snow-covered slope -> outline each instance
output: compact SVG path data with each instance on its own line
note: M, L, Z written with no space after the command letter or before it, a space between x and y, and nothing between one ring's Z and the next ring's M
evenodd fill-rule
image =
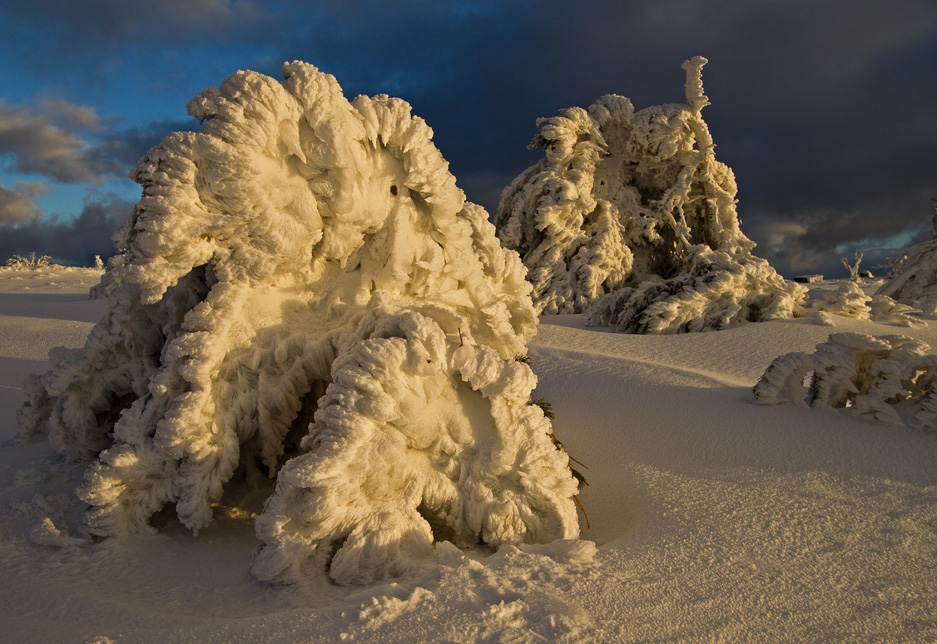
M49 270L42 272L0 271L0 576L7 588L0 598L3 642L517 642L882 641L925 642L937 640L937 467L937 435L857 419L839 411L754 405L751 388L774 357L794 350L810 352L832 332L909 335L937 347L937 323L905 329L830 315L834 328L806 319L774 321L708 333L667 336L626 335L585 327L582 315L544 316L529 355L540 382L533 396L547 400L556 414L554 429L572 456L586 464L589 485L580 496L592 523L582 542L463 553L442 546L436 560L393 582L340 589L322 574L288 590L255 581L249 571L250 552L258 545L253 518L272 489L242 490L215 507L215 521L194 537L169 514L160 518L160 533L90 543L75 539L81 516L69 503L83 471L55 455L46 441L15 445L17 409L23 401L21 378L48 368L45 353L54 345L80 346L105 305L86 298L97 273Z

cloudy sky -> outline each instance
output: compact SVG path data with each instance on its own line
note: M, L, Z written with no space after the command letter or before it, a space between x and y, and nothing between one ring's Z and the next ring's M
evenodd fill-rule
M864 251L863 268L872 267L909 244L932 236L932 197L937 191L937 3L932 0L590 0L338 1L165 0L149 3L114 0L33 0L0 5L0 259L13 253L40 252L71 263L90 264L95 254L112 254L110 235L140 196L140 188L125 176L138 158L170 131L198 127L184 110L189 98L238 69L253 69L281 79L281 63L300 58L336 76L347 95L387 93L406 99L434 130L436 142L468 198L494 212L501 189L540 155L525 148L536 132L535 120L574 105L587 106L604 93L627 95L637 108L683 100L683 60L698 54L710 59L702 78L712 104L703 111L717 146L717 157L736 173L742 230L759 244L756 250L786 276L819 272L835 278L846 274L839 258Z

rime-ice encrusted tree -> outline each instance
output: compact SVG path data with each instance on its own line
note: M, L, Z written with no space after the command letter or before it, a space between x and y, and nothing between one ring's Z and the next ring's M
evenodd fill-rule
M855 415L898 426L904 425L932 432L937 431L937 355L931 354L928 344L899 335L874 336L852 333L835 333L825 342L818 344L815 353L794 352L777 357L768 367L753 389L755 402L764 405L791 403L804 407L821 407L843 408Z
M937 195L932 200L934 208L934 238L909 247L897 260L893 261L889 269L887 280L876 293L889 297L898 302L915 308L930 316L937 316Z
M700 72L707 59L698 56L684 63L686 103L656 106L636 112L627 97L606 94L586 110L576 107L564 110L560 116L538 120L541 130L529 147L543 150L546 157L522 173L502 195L496 226L503 245L520 252L532 283L534 304L543 314L588 312L590 322L636 333L666 333L721 328L742 322L791 317L802 303L804 288L782 279L766 261L751 255L754 244L740 230L735 197L737 188L732 170L715 159L713 140L699 111L710 102L703 92Z
M263 580L293 581L313 564L325 564L338 583L364 582L402 572L433 551L434 535L461 544L543 542L579 535L573 496L578 489L565 453L553 444L550 422L529 398L537 378L522 358L538 323L520 259L501 247L483 209L467 202L431 138L432 132L404 101L383 95L346 101L335 78L301 62L285 64L283 82L254 72L238 72L192 99L187 111L204 123L199 133L172 133L141 160L132 173L144 195L114 239L122 253L110 262L99 292L108 296L108 310L81 350L52 352L53 370L30 383L21 421L26 432L46 432L58 452L90 462L79 497L89 504L84 525L93 535L121 535L150 529L147 521L166 504L173 504L179 520L195 532L207 525L227 482L243 473L278 474L276 489L255 525L264 544L255 559L253 572Z
M856 250L854 263L851 264L844 256L841 259L842 264L846 267L850 274L850 279L854 282L858 282L860 278L859 268L863 257L863 253Z

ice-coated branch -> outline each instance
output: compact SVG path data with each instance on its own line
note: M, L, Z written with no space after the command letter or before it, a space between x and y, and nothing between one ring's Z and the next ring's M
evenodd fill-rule
M899 335L873 336L851 333L835 333L825 342L818 344L814 354L796 352L783 355L773 360L753 389L755 402L764 405L791 403L805 407L823 407L844 408L853 414L893 425L903 425L931 432L937 431L937 356L931 353L928 344Z
M706 59L697 57L685 63L687 103L649 107L636 113L628 98L608 94L586 109L568 108L558 116L538 121L541 130L530 146L544 151L544 158L518 176L502 195L496 224L502 244L521 253L532 283L534 304L542 314L588 312L591 323L612 325L631 332L668 333L724 327L744 322L791 316L801 308L805 289L782 279L764 260L751 255L754 244L741 232L736 207L737 188L732 170L716 160L711 135L699 112L708 101L702 90L701 69Z
M864 254L860 251L856 251L854 263L850 263L845 257L841 257L841 261L845 267L849 270L850 278L853 282L859 282L859 267Z
M187 110L204 124L199 132L172 134L147 153L132 172L144 195L115 237L122 254L110 262L97 293L107 296L107 312L81 350L52 353L53 371L30 382L21 424L27 432L46 432L58 452L90 463L79 495L88 505L85 528L94 535L119 535L149 530L149 519L168 503L193 532L204 528L233 477L279 476L256 530L263 542L253 570L265 580L293 581L319 563L341 584L399 574L427 555L441 538L463 544L545 542L579 534L573 496L578 490L565 453L553 445L549 420L529 401L536 379L528 365L519 361L538 324L517 253L502 249L482 208L466 202L425 124L404 101L383 95L346 101L335 79L302 62L284 64L282 81L244 70L194 97Z
M702 75L702 67L709 61L701 56L696 56L691 59L683 62L682 67L686 72L685 92L687 105L692 109L694 113L699 114L703 107L711 104L708 98L703 92Z

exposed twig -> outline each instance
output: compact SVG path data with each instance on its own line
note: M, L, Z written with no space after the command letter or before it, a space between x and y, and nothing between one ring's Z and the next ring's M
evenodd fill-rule
M582 512L586 521L586 528L591 530L591 527L588 516L584 508L577 495L574 495L572 498L580 511Z

